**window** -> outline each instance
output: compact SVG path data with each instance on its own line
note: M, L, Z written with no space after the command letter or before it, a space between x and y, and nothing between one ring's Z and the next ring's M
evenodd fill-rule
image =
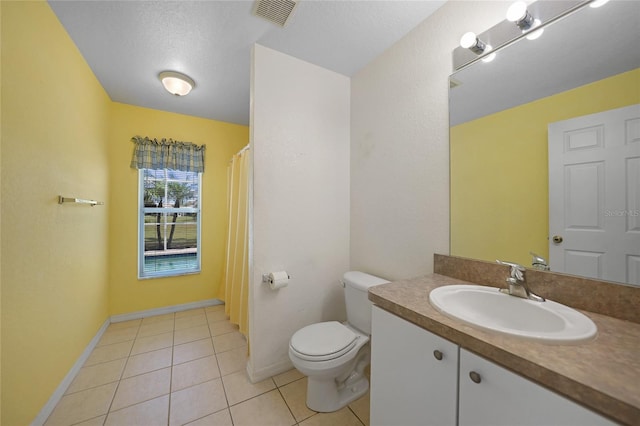
M201 173L177 171L166 169L155 170L151 169L139 169L139 245L138 278L148 278L180 275L200 272L200 225Z

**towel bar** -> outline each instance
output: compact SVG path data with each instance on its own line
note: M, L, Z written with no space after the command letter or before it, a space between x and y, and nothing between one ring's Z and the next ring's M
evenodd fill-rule
M99 205L104 205L104 202L93 200L89 200L76 198L72 198L60 196L58 198L58 203L61 204L66 203L87 204L92 206Z

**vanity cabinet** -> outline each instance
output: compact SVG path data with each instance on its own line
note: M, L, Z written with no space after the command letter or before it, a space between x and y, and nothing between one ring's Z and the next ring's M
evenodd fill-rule
M379 426L426 425L456 425L458 346L374 305L372 315L371 361L370 414L370 424Z
M374 305L372 315L371 388L370 392L371 410L370 426L457 425L461 426L500 425L615 425L611 421L551 391L464 349L455 344Z

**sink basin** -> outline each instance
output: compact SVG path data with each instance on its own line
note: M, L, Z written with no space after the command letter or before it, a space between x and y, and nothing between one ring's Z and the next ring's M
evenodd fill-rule
M460 320L472 326L525 339L554 344L567 344L583 342L596 336L597 328L590 318L571 308L553 301L537 302L501 293L498 288L473 285L451 285L436 288L430 292L429 297L431 304L444 315Z

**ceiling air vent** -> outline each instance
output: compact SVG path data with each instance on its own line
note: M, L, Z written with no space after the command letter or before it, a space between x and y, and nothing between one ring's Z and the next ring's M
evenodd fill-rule
M289 17L290 17L298 1L299 0L257 0L254 12L256 15L268 20L271 22L284 27Z

